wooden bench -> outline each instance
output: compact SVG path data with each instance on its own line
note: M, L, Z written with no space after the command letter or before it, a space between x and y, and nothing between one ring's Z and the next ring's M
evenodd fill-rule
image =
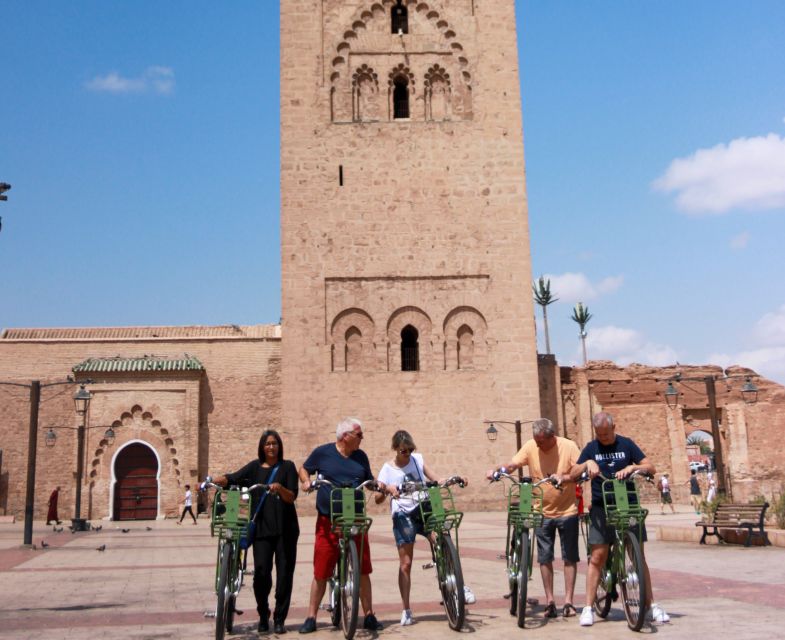
M747 529L747 535L745 547L750 547L753 534L762 536L765 545L770 544L765 534L764 527L765 512L769 506L769 503L757 504L721 503L717 507L712 520L696 522L695 526L703 527L703 534L700 540L700 544L705 544L706 535L716 536L721 544L726 542L720 533L720 529ZM753 532L753 528L758 530Z

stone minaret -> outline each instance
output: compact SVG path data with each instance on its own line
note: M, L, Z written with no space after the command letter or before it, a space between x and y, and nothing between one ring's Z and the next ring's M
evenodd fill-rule
M281 0L281 138L283 374L282 401L287 454L299 463L310 447L334 438L334 427L342 416L353 415L365 422L365 448L376 469L389 455L390 437L396 429L410 430L429 464L441 474L458 472L476 476L492 462L509 459L515 448L514 435L501 431L498 442L488 444L482 419L529 420L538 417L539 403L514 0ZM482 498L481 487L464 498Z

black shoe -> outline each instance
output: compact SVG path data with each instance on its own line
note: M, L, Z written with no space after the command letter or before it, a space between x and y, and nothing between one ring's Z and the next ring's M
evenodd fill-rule
M374 614L369 614L365 616L363 626L364 629L372 631L379 631L383 629L383 624L379 622Z
M316 622L314 617L308 617L299 629L299 633L304 634L311 633L316 631Z
M283 623L281 622L275 622L274 625L274 633L278 635L286 633L286 629Z
M554 602L550 602L546 607L544 616L547 618L556 618L558 614L557 613L556 607Z
M257 629L258 632L263 633L269 632L269 619L267 618L263 618L265 619L260 619Z

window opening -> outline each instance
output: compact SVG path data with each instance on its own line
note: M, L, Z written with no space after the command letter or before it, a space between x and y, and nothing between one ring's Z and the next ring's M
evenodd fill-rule
M344 182L343 173L343 165L339 165L339 186L343 186Z
M401 332L401 371L419 371L419 356L418 333L417 329L410 325L406 325Z
M391 7L391 32L394 34L408 34L408 9L402 4L402 0L398 0L396 4Z
M408 81L405 77L399 76L394 79L393 100L393 114L395 119L402 119L409 118L409 98Z

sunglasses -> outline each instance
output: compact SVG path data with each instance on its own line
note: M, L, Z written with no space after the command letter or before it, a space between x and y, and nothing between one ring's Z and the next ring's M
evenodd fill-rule
M364 436L363 432L354 431L350 432L359 439L362 440Z
M396 451L402 455L409 455L413 453L414 449L400 449Z

